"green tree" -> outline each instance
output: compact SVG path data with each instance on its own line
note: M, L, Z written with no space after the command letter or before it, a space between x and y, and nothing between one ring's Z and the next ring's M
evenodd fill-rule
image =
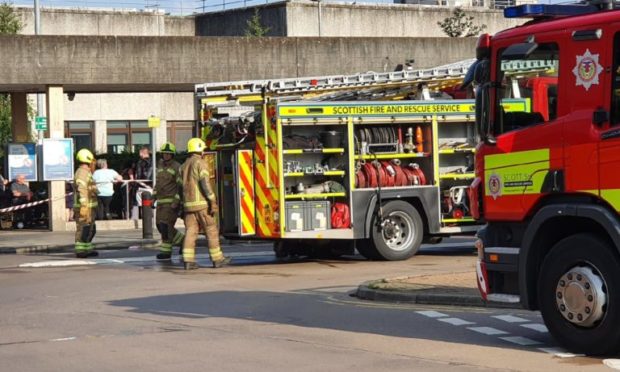
M467 37L476 36L486 28L486 25L474 25L474 16L467 16L465 12L460 8L456 7L453 12L452 16L446 18L442 21L437 23L447 36L452 37L460 37L462 36Z
M258 8L255 8L253 16L248 20L246 22L247 26L245 30L245 36L250 37L264 37L271 29L271 27L263 26L261 23L261 17Z
M0 155L4 155L4 145L11 139L11 124L12 120L11 109L11 99L9 94L0 94ZM24 25L20 18L16 14L13 7L5 2L0 5L0 35L11 35L19 33L22 29Z

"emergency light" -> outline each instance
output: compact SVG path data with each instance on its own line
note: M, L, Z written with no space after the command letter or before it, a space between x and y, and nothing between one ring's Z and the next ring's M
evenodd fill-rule
M526 4L522 5L510 7L504 9L504 18L527 18L552 17L582 15L599 11L600 9L592 5L582 5L574 4L568 5L546 4Z

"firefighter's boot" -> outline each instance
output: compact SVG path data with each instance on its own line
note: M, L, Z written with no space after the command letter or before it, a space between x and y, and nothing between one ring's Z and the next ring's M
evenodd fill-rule
M213 268L219 268L224 267L229 265L232 259L230 258L232 257L224 257L220 260L213 261Z
M156 255L157 260L171 260L171 253L167 252L161 252Z
M191 270L195 270L199 268L198 264L195 262L184 262L184 269L187 271Z

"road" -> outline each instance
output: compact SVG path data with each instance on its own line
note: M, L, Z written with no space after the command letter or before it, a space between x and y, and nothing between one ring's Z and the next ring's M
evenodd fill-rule
M294 260L282 263L275 259L269 246L240 244L224 247L225 251L234 256L234 265L223 269L203 268L193 272L183 272L178 261L165 265L155 262L151 251L104 251L94 265L47 267L50 262L67 264L71 255L34 256L0 255L0 371L120 371L198 370L217 371L379 371L486 371L490 370L535 371L598 371L611 370L603 364L603 359L565 354L548 334L538 313L518 310L394 304L363 301L351 296L357 286L364 281L386 277L454 272L473 267L475 257L468 244L460 245L452 242L446 246L428 247L413 259L402 262L368 262L357 256L333 260ZM207 267L208 262L202 250L200 262ZM32 267L36 263L46 267Z

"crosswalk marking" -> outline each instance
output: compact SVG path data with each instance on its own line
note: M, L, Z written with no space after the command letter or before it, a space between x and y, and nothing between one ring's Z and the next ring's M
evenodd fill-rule
M434 311L417 311L418 314L431 318L435 318L448 317L448 315L440 312Z
M449 324L457 326L463 325L467 325L476 324L462 319L456 318L438 318L438 320Z
M534 330L541 333L548 333L548 330L544 324L522 324L519 326L526 328Z
M510 336L506 337L500 337L502 340L522 346L529 346L534 345L541 344L541 342L527 338L519 336Z
M504 335L509 333L495 328L489 327L468 327L469 330L487 335Z
M494 318L510 323L517 323L528 322L528 320L520 317L509 315L498 315L496 316L491 316Z

